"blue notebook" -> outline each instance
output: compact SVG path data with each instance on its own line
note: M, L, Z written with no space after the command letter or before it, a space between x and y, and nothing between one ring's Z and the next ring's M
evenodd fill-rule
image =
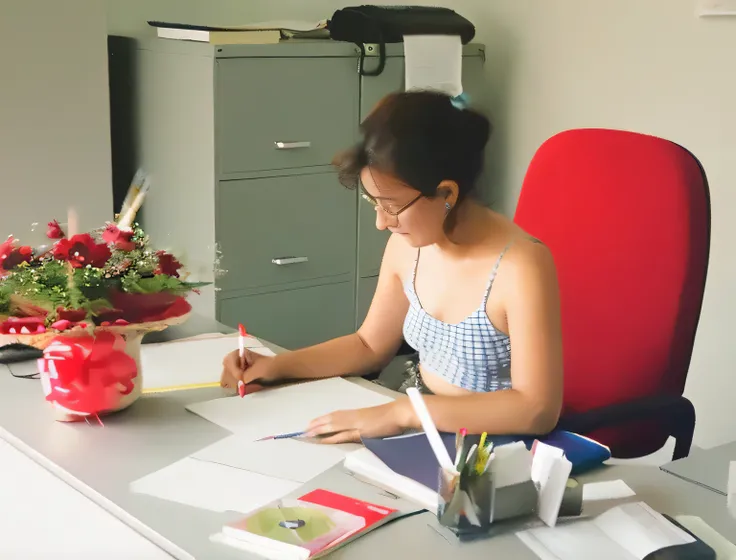
M412 479L432 489L437 489L439 466L424 433L417 433L408 435L380 439L376 438L363 438L363 444L394 472ZM576 475L596 467L611 457L609 448L588 438L570 432L556 431L544 437L530 437L498 436L488 437L486 441L491 441L497 446L522 440L530 450L535 439L550 445L563 449L567 458L572 464L572 474ZM442 440L451 457L455 457L455 433L441 433ZM466 447L479 441L479 436L467 436Z

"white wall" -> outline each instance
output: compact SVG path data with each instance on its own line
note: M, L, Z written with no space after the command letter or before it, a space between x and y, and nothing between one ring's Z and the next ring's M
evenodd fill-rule
M512 214L526 167L539 144L558 131L580 126L597 126L628 129L662 136L685 145L701 159L709 176L712 193L713 221L711 262L704 309L686 394L694 401L698 414L696 442L704 447L736 439L736 346L727 334L736 316L736 297L732 286L736 273L736 257L731 244L736 235L736 189L736 168L728 161L736 151L736 76L732 58L736 48L736 18L698 19L695 15L695 0L617 0L613 2L582 0L460 0L442 2L472 19L478 29L477 39L487 45L488 108L496 127L491 164L492 191L500 209ZM290 0L209 0L108 0L110 32L135 35L150 34L144 19L174 19L214 22L251 21L276 18L324 18L346 2Z
M94 0L25 0L13 2L2 0L0 4L0 192L0 239L13 234L22 241L35 244L42 241L46 223L55 217L65 222L68 205L74 206L80 218L80 226L86 228L101 225L112 216L111 177L105 4ZM30 233L33 221L40 224L35 233Z

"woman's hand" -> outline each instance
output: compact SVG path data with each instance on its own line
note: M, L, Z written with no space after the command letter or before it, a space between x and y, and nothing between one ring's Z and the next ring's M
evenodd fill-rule
M319 437L318 442L333 444L342 443L359 442L361 437L383 437L397 435L407 427L407 414L411 414L408 399L402 398L390 403L374 407L351 410L339 411L314 419L306 429L310 437Z
M241 363L241 359L238 350L233 351L226 355L223 361L223 371L221 377L221 386L226 388L237 389L238 381L242 380L247 385L254 382L275 381L279 376L274 361L274 357L261 355L245 349L245 364Z

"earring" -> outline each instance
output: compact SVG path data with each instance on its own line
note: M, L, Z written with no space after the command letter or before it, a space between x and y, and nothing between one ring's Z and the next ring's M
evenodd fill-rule
M448 202L446 202L445 205L446 213L449 213L452 208L451 204Z

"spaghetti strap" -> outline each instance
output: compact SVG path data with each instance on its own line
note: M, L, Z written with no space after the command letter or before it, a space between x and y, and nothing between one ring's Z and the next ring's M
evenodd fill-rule
M490 293L502 259L506 253L513 243L511 240L504 248L501 252L493 267L485 292L482 304L482 308L485 309Z
M418 265L420 254L420 248L417 249L417 254L412 271L411 278L412 287L415 281L417 269L418 269Z

